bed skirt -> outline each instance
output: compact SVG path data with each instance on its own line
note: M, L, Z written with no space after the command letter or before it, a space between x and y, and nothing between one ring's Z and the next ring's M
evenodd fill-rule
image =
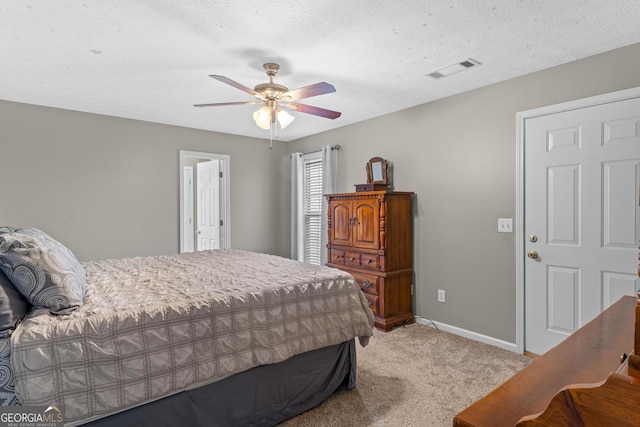
M200 388L189 390L85 424L86 427L134 426L163 427L188 425L195 426L273 426L317 406L342 386L350 389L356 386L356 352L354 339L340 344L323 348L294 356L280 363L260 366Z

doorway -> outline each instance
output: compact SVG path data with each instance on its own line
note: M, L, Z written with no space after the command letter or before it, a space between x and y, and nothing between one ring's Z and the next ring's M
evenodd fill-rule
M516 351L543 354L619 299L623 295L636 293L640 285L636 270L640 212L638 194L640 176L640 88L628 90L523 112L517 115L518 138L516 235L517 311Z
M230 249L230 155L179 150L180 192L179 196L180 210L179 224L180 236L180 252L191 252L196 249L200 250L220 248ZM193 171L199 169L207 171L207 182L199 183L198 176ZM215 171L216 179L215 186L212 186L212 180L211 169ZM206 244L202 242L206 238ZM198 238L203 235L203 239Z

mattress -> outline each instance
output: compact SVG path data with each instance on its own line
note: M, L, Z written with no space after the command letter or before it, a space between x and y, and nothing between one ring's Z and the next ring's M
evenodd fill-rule
M177 255L120 259L83 263L87 277L87 288L83 305L71 314L53 315L43 310L34 312L20 324L11 337L11 364L15 379L15 392L22 405L57 405L64 408L65 421L72 424L95 419L170 395L217 381L257 366L281 362L295 355L360 337L362 346L372 334L373 315L355 280L347 273L327 267L310 265L275 256L235 250L216 250Z

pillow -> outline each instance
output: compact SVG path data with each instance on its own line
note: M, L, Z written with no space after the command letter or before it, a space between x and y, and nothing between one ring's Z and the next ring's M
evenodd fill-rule
M30 311L31 307L24 297L17 291L2 271L0 271L0 338L4 338L10 336L13 330L26 314Z
M10 338L0 338L0 406L13 406L20 405L14 390L14 375L11 369L10 360L11 347L10 344ZM21 425L21 423L10 423L13 425Z
M55 314L68 314L81 305L86 289L86 277L84 269L73 253L63 245L40 230L33 228L22 228L10 233L0 233L0 268L18 291L36 308L46 308Z

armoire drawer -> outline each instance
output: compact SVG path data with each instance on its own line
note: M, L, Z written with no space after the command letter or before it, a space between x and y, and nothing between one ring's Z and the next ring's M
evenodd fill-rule
M379 269L379 256L370 254L362 253L360 257L360 268L376 271L380 270Z
M375 315L379 314L378 304L379 300L379 296L375 295L369 294L363 291L366 298L368 302L369 306L373 313Z
M357 252L347 251L344 254L344 262L346 266L355 267L357 267L356 268L360 266L360 261L361 253Z
M342 250L331 249L329 252L329 258L328 262L335 264L340 264L344 265L345 263L345 252L346 251Z
M379 255L358 252L352 251L344 251L343 261L345 266L351 267L370 270L375 271L379 270Z
M370 294L379 295L379 277L377 276L358 273L352 272L353 277L354 277L364 292Z

